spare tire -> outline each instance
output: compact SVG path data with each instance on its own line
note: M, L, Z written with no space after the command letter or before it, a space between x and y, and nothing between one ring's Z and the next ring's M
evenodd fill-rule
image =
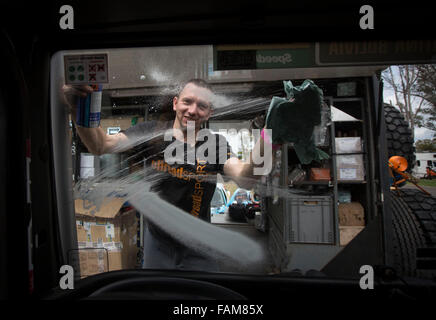
M436 248L436 199L423 193L419 190L409 189L402 189L397 191L391 191L391 202L393 230L394 258L394 267L400 275L422 278L432 278L436 276L436 270L419 269L417 265L417 250L421 248Z
M411 172L415 164L416 160L414 142L411 129L404 117L398 109L393 106L388 104L384 104L384 108L386 128L386 134L388 154L388 158L395 156L401 156L407 159L408 167L407 172Z
M413 213L414 217L419 224L424 238L427 246L436 247L436 198L428 195L417 189L402 188L398 190L398 194L400 195L402 200L406 203L408 207Z

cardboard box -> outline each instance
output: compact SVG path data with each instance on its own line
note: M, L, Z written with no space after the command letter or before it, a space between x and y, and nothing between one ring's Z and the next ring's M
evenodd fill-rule
M365 177L364 167L363 160L363 154L352 154L362 152L362 145L360 137L340 137L335 139L335 150L338 155L336 156L337 170L337 177L338 181L363 181Z
M338 205L339 219L339 226L365 226L364 212L364 208L360 203L356 202L352 202L350 203L341 203Z
M341 246L345 246L359 234L364 228L364 226L339 226L340 234L340 244Z
M360 137L336 137L335 140L335 145L336 153L340 154L349 153L358 153L362 152L362 148L361 139Z
M330 169L328 168L311 168L310 171L310 180L313 181L329 181L331 180L330 173Z
M357 154L355 155L338 155L336 158L337 173L337 177L338 181L364 181L365 175L363 161L363 154Z
M125 206L125 200L122 198L106 198L99 208L87 201L80 199L75 199L76 224L78 244L78 263L80 263L81 276L84 277L98 273L123 269L133 269L137 266L139 221L136 210Z
M100 273L107 272L108 270L108 259L106 251L104 249L94 248L82 248L77 251L78 255L79 255L78 260L80 267L80 272L81 270L80 277L83 278L92 275Z

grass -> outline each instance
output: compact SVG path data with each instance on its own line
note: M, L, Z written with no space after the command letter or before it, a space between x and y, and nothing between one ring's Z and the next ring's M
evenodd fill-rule
M436 187L436 178L435 178L431 180L429 179L420 179L418 185L421 186L425 187L426 186L432 187ZM414 185L413 184L408 182L408 184Z

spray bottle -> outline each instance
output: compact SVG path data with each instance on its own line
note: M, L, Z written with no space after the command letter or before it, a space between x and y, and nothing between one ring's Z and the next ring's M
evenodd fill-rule
M80 97L77 102L77 108L76 121L77 125L84 127L90 128L94 128L100 125L101 110L102 90L102 84L92 84L90 85L93 89L93 92L88 94L86 97Z

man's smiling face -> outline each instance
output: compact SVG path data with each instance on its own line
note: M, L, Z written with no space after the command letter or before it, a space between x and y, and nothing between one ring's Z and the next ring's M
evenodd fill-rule
M201 87L189 82L178 96L173 98L173 109L176 113L176 125L181 129L186 128L188 121L195 121L195 128L200 128L201 124L208 120L212 112L212 108L211 104L213 93L207 88Z

